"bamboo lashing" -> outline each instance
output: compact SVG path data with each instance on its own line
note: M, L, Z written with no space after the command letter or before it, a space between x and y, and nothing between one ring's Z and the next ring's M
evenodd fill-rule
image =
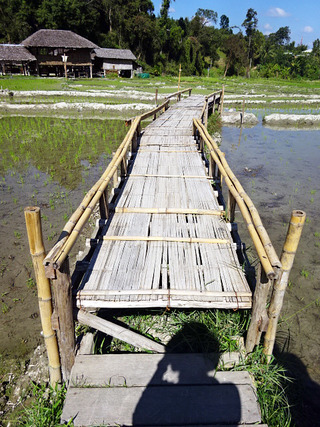
M126 235L119 236L110 236L106 235L108 236L103 236L103 241L135 241L158 242L170 242L193 243L217 244L233 245L233 242L227 239L221 239L199 238L195 238L191 237L187 238L168 237L156 236L124 236Z
M210 153L218 167L230 191L235 199L246 222L248 230L254 243L260 260L267 275L270 279L275 277L276 274L270 262L265 249L256 230L254 223L252 222L252 218L248 209L244 201L237 190L234 184L228 175L222 163L222 159L219 158L214 147L212 143L212 139L208 133L206 129L199 120L195 119L194 120L195 125L199 131L201 136L204 140L210 149Z
M50 383L52 387L61 381L60 359L56 335L51 323L52 311L52 301L50 283L48 278L46 277L43 262L45 255L45 251L43 243L41 222L40 209L39 207L26 207L24 211L30 251L34 268L37 287L39 307L41 323L48 357L49 367Z
M210 142L213 147L215 153L218 155L222 165L227 175L231 180L233 184L240 196L246 204L250 212L253 222L262 242L271 264L274 267L281 268L281 263L277 255L266 230L263 225L259 214L252 201L245 191L240 183L232 171L228 163L225 158L224 154L210 136L208 132L198 120L198 123L206 137Z
M119 207L115 207L115 213L141 213L146 214L144 213L155 214L180 214L185 215L189 214L202 215L207 215L222 216L226 213L222 210L217 210L197 209L175 208L143 208L139 207L135 208Z
M306 213L299 210L294 210L292 213L285 242L283 248L281 257L282 269L282 275L277 280L274 285L270 306L268 311L269 323L264 342L264 352L267 356L267 360L270 361L274 346L278 321L283 303L284 296L289 279L290 272L292 268L295 256L298 246L305 221L306 217Z

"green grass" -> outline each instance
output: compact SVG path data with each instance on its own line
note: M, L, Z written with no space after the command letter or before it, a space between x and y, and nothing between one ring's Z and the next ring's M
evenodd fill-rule
M54 427L60 425L60 419L63 407L63 405L66 393L66 389L64 386L60 388L57 386L56 388L48 387L44 384L40 385L33 385L32 400L24 409L14 425L29 427ZM66 425L73 426L71 422Z

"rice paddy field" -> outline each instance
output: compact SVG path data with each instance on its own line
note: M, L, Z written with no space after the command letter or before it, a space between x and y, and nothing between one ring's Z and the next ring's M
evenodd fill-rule
M35 283L27 242L23 211L25 206L36 205L41 207L42 223L46 249L50 249L70 215L105 168L127 130L123 121L155 106L155 93L157 88L159 103L168 94L177 91L177 78L73 80L15 77L0 79L0 225L0 365L0 382L7 381L11 366L24 361L42 340ZM297 377L311 407L320 387L320 332L319 311L320 271L319 267L320 239L319 213L320 209L320 131L316 129L279 129L263 127L263 117L274 112L284 112L292 114L320 114L320 82L286 82L262 80L185 78L182 82L182 88L193 87L193 93L204 95L219 89L224 83L226 88L225 108L241 110L244 97L247 110L259 116L259 124L252 128L222 127L222 148L231 167L256 205L278 253L281 252L291 211L295 209L306 210L307 219L286 296L280 323L277 344L278 359ZM249 252L251 243L238 213L236 219Z

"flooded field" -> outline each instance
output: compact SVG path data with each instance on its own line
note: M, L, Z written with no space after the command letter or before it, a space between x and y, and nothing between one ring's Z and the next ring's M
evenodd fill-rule
M1 240L0 255L0 356L5 357L22 357L34 349L37 343L41 342L38 306L32 264L27 242L23 210L25 206L32 205L41 206L42 223L46 249L50 249L71 213L78 205L86 192L99 177L107 165L112 154L127 132L123 120L94 120L11 117L0 118L0 154L1 158L0 171L0 189L1 193L0 216L0 236Z
M319 220L320 202L320 131L298 130L276 130L262 126L261 121L265 111L254 111L259 117L259 124L252 128L223 128L221 149L226 153L226 157L232 169L254 202L259 212L278 254L280 255L286 234L288 223L292 209L302 209L308 214L293 269L291 273L289 286L285 299L277 341L278 349L296 363L296 369L306 370L304 377L310 377L320 384L320 324L319 319L320 293L320 224ZM241 214L236 215L236 221L240 220ZM299 110L299 115L304 113Z
M16 117L9 116L0 118L0 189L1 193L0 212L0 237L2 243L0 249L0 358L22 358L28 354L42 341L35 282L27 243L23 210L25 206L36 205L41 207L46 249L50 249L63 226L86 192L98 178L107 165L112 153L126 134L124 120L78 119L43 117ZM300 370L308 370L304 376L320 383L319 353L320 339L319 304L320 277L319 264L320 242L320 225L318 217L320 206L319 162L320 156L320 131L296 130L275 130L261 126L262 115L272 112L269 108L268 112L258 111L260 123L252 129L222 128L222 148L231 167L256 205L278 253L280 255L292 209L306 210L307 219L285 300L277 342L279 350L292 356ZM235 217L241 226L240 213ZM245 237L246 244L250 247L250 241Z

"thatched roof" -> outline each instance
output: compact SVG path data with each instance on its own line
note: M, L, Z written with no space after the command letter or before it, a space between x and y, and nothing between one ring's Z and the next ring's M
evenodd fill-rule
M33 61L37 59L22 45L7 44L0 44L0 61L12 62Z
M117 49L101 48L97 48L93 50L96 55L96 57L106 59L119 59L132 60L136 60L136 58L132 52L128 49Z
M71 31L65 30L53 30L41 29L36 32L23 41L22 40L22 44L27 47L37 47L70 48L88 48L93 49L98 47L98 46L85 38Z

